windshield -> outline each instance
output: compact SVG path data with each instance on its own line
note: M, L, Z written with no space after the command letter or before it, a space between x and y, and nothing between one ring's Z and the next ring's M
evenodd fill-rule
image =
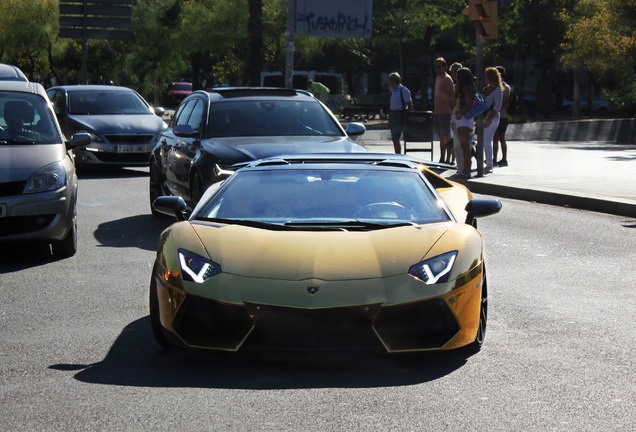
M151 114L149 106L134 92L129 90L113 90L76 90L69 93L69 113L79 115L108 115L131 114Z
M33 94L20 92L0 91L0 144L59 144L63 142L52 113L46 100L40 96Z
M431 191L418 172L398 171L379 169L326 169L295 169L240 171L225 183L196 216L197 219L221 219L225 222L237 221L244 224L248 221L308 229L313 226L328 229L330 225L348 229L357 225L367 229L408 224L423 224L449 221L450 217L444 210L436 195Z
M317 101L279 100L238 100L213 103L210 111L207 137L269 136L341 136L342 132L331 117Z

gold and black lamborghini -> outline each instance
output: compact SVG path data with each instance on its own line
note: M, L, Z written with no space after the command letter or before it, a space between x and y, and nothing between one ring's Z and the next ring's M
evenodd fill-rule
M158 197L153 204L156 211L179 219L161 234L150 285L150 322L158 344L228 351L259 349L383 349L391 353L464 348L476 352L481 348L485 335L487 315L487 283L482 238L474 219L499 212L501 204L498 200L473 198L466 187L441 177L427 163L406 155L374 154L314 154L284 156L247 163L224 181L211 186L193 210L179 196Z

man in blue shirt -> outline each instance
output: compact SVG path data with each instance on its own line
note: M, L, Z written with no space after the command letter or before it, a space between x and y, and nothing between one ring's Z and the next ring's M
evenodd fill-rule
M390 116L389 120L390 124L391 136L396 154L402 153L400 139L403 131L406 115L406 111L413 110L413 105L410 90L401 84L401 76L396 72L389 74L388 82L391 94L390 99Z

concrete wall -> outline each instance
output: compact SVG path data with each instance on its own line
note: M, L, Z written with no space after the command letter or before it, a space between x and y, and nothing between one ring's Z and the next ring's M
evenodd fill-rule
M601 119L579 120L552 122L540 122L517 124L510 124L506 134L507 140L540 141L578 141L582 142L593 141L628 143L636 144L636 119Z

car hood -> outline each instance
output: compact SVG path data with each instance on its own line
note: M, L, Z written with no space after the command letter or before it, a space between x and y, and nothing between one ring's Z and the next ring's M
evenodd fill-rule
M401 227L362 232L320 231L274 231L235 225L229 225L218 228L205 223L195 222L191 225L213 260L219 264L225 273L248 277L287 280L304 280L308 279L341 280L387 277L407 273L411 265L418 263L453 224L442 223L416 227Z
M229 165L241 162L260 159L279 155L305 153L355 153L368 152L369 150L346 137L313 136L309 137L287 136L277 137L247 137L219 138L204 140L203 144L207 151L219 159L222 164Z
M27 179L37 170L51 163L62 160L65 156L66 151L64 144L28 145L13 145L0 145L0 182L22 181Z
M161 132L164 128L165 124L161 118L151 113L147 114L102 115L69 115L69 117L78 127L86 129L99 134L128 134L135 133L156 134Z

